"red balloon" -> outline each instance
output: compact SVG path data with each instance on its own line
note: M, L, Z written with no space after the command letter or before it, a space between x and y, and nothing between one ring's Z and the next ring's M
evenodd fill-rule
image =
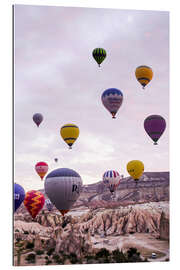
M39 162L35 165L35 169L38 175L39 175L41 179L42 181L45 175L48 171L48 164L44 162Z
M43 208L45 201L44 195L40 192L35 190L32 190L27 192L24 200L24 204L28 211L32 217L34 219L42 208Z

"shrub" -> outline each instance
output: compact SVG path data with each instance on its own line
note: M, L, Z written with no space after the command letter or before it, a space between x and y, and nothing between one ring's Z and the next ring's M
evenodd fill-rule
M30 263L35 263L36 255L34 253L30 253L30 255L29 253L25 259Z
M119 249L115 249L117 250L113 250L112 253L112 257L116 263L126 262L126 260L127 262L126 257L122 251L119 251Z
M44 250L37 250L36 253L37 255L41 255L44 254Z
M34 243L30 242L28 242L26 246L27 249L31 249L34 248Z
M52 254L55 250L55 248L52 248L48 250L47 253L48 256L52 255Z
M77 255L74 253L70 253L70 254L69 258L71 263L74 264L76 264L78 262Z
M110 254L110 253L107 249L103 248L101 249L99 249L101 250L96 253L96 259L104 257L106 258L111 255Z

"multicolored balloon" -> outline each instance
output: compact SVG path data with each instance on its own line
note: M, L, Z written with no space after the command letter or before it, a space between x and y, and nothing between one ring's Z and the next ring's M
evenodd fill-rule
M144 128L147 133L154 142L154 145L157 145L157 142L165 130L166 126L166 122L164 118L162 116L158 115L149 115L144 121Z
M45 200L44 196L41 192L34 190L32 190L27 192L24 200L24 204L26 208L32 217L34 219L43 207L45 202Z
M45 202L45 204L49 212L52 211L53 207L53 206L52 202L48 199L46 199Z
M137 182L142 175L144 171L144 165L141 161L137 160L133 160L129 162L128 162L127 166L127 170L131 177Z
M33 115L33 120L37 126L38 128L39 126L43 120L43 115L39 113L37 113Z
M100 65L104 60L105 59L107 54L106 55L106 51L102 48L98 48L94 49L92 53L93 57L98 64L100 68Z
M16 211L20 206L24 200L25 196L25 192L23 187L20 185L16 183L14 185L14 212L16 212Z
M123 93L119 90L115 88L111 88L104 91L101 97L102 102L106 109L112 114L112 118L116 118L115 116L117 112L122 104L123 100Z
M136 77L139 82L143 87L143 90L147 84L152 80L153 76L153 72L151 68L145 65L144 65L137 67L135 73Z
M38 175L39 175L41 179L42 181L44 177L48 170L48 164L45 162L39 162L35 165L35 169Z
M103 182L109 189L112 194L120 183L120 181L121 177L118 172L113 170L108 170L110 171L106 171L103 175Z
M67 124L63 126L62 125L60 132L61 136L65 142L69 145L69 149L73 148L72 147L72 146L78 137L79 135L79 130L78 126L77 126L73 124Z
M50 200L60 212L63 215L68 212L74 203L75 203L79 196L81 191L82 185L82 181L80 176L78 173L71 169L65 168L60 168L55 170L54 170L47 175L44 184L45 192Z

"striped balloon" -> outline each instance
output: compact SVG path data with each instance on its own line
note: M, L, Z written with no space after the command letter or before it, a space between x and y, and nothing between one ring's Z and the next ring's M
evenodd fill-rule
M105 59L107 54L106 55L106 51L102 48L98 48L94 49L92 53L93 57L98 64L100 68L100 65L104 60Z
M43 208L45 201L44 195L40 192L35 190L32 190L27 192L24 200L24 204L26 208L32 217L34 219L42 208Z
M105 172L103 176L103 183L110 189L111 193L113 193L119 184L120 182L121 177L117 171L111 170L109 170Z
M35 169L38 175L39 175L41 179L42 181L44 177L48 170L48 164L45 162L39 162L35 165Z
M153 72L151 68L147 66L143 65L138 67L137 66L135 73L136 77L139 82L143 87L143 90L147 84L152 80L153 76Z
M119 90L115 88L110 88L106 90L105 90L102 95L101 98L103 104L108 111L112 114L112 118L115 118L115 116L121 105L123 101L123 93Z
M73 148L72 147L72 146L78 137L79 135L79 130L78 126L77 126L73 124L64 124L66 125L62 126L60 132L61 136L66 143L67 144L69 145L69 149Z

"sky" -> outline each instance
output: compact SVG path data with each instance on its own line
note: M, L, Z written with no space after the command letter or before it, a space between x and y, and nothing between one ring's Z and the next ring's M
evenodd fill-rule
M49 166L49 172L57 168L65 167L73 169L79 173L82 178L83 184L91 184L101 180L104 172L110 169L116 170L127 177L126 165L130 160L137 159L144 163L145 171L169 171L169 165L169 28L169 13L164 11L148 11L87 8L78 8L42 6L15 5L14 13L14 150L15 182L21 184L25 190L44 188L44 184L35 171L35 164L39 161L46 161ZM161 114L166 120L167 127L159 142L158 146L155 146L143 128L144 119L151 114ZM113 119L101 103L101 95L107 88L118 88L123 92L124 98L123 103L117 114L117 118ZM71 151L60 136L60 127L68 123L75 123L81 132ZM153 68L154 76L144 91L135 76L135 69L140 65L147 65ZM107 56L100 69L92 56L93 48L102 47L107 51ZM32 120L32 115L37 112L43 113L44 120L38 129ZM54 158L59 158L58 164L54 162Z

